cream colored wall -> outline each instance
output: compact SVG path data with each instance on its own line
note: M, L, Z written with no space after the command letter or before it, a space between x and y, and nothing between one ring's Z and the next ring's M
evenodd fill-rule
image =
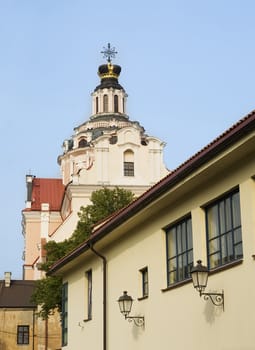
M109 143L109 135L105 134L94 141L94 148L87 149L79 149L69 152L62 156L62 170L64 183L67 184L71 180L75 183L95 185L116 185L114 186L132 185L149 186L155 183L168 173L163 161L163 152L164 144L157 138L150 137L147 146L141 146L140 129L131 126L122 128L117 132L118 142L113 145ZM132 150L134 154L135 176L132 177L124 176L123 171L123 155L126 150ZM78 171L72 164L74 162L81 164L88 164L88 157L87 152L89 152L89 156L93 161L93 166L82 168Z
M111 88L103 88L105 89L100 89L96 91L91 94L92 98L92 116L103 114L105 115L105 112L103 110L103 97L105 94L109 96L108 104L109 112L112 113L114 112L114 95L117 95L119 99L119 112L123 114L123 99L126 100L127 96L127 95L124 90L115 89ZM96 97L98 97L98 105L99 109L97 113L96 108Z
M181 350L188 349L205 350L254 350L253 330L255 322L254 304L255 286L255 262L251 255L255 253L255 181L250 177L255 175L255 164L252 152L242 159L238 166L228 157L217 163L217 167L205 169L195 178L191 177L178 188L174 189L151 208L145 210L138 219L134 218L116 230L116 239L109 245L104 247L104 241L110 243L109 237L94 246L107 258L107 349L155 349L168 350L169 348ZM225 311L200 298L190 282L181 286L163 291L167 287L166 272L166 259L165 236L162 228L191 212L193 233L194 261L201 258L206 265L205 216L202 208L205 204L238 185L240 189L243 248L244 257L242 263L209 276L207 291L224 291L225 299ZM102 263L97 256L92 259L84 259L82 264L74 270L65 273L65 281L69 281L69 340L65 350L82 350L85 344L95 350L102 349ZM145 315L145 328L139 328L124 320L118 309L117 300L125 289L135 299L131 315ZM83 316L82 309L84 272L91 268L93 272L93 318L90 322L81 323L82 327L78 326ZM141 294L140 269L148 265L149 279L149 298L140 301L136 300ZM115 237L114 231L111 236Z

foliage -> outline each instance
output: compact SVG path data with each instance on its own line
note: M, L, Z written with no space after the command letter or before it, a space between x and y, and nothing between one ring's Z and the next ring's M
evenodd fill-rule
M80 208L80 212L78 213L79 219L76 229L72 235L70 239L74 244L76 246L82 242L91 234L92 228L94 225L111 214L119 210L130 203L134 198L133 192L117 187L113 189L104 188L93 192L90 199L92 204Z
M43 319L47 319L52 313L53 315L54 310L61 311L61 305L62 285L62 281L61 277L55 276L48 276L36 281L36 287L31 299L33 303L34 301L38 305L40 305L39 316L43 318Z
M100 221L113 213L127 205L135 198L131 191L116 187L113 189L103 188L99 190L92 192L91 197L91 204L81 207L78 213L79 220L75 230L69 239L67 239L62 242L48 241L45 246L47 258L46 262L41 266L41 270L47 272L52 264L67 254L90 236L93 226ZM61 312L61 295L62 279L58 276L50 276L46 275L46 277L36 282L36 287L31 300L41 307L39 314L43 319L48 318L51 313L56 309Z

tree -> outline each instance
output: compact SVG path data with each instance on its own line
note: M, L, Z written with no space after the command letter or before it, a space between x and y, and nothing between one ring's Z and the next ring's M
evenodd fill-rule
M133 192L117 187L111 189L105 188L92 192L90 200L91 200L91 204L81 207L78 213L79 220L75 230L70 238L58 243L54 241L50 241L46 243L45 248L47 257L46 261L40 268L47 273L51 265L67 254L90 236L94 225L103 219L129 204L134 198ZM32 296L32 301L41 306L40 309L39 315L44 319L48 318L51 313L56 309L61 312L61 295L62 281L61 277L45 275L46 277L36 282L35 290Z
M85 207L82 206L78 214L79 220L76 228L70 239L70 240L74 242L74 246L76 246L85 240L91 233L93 226L97 223L111 214L119 210L130 203L134 199L134 195L131 191L116 187L113 189L109 189L105 187L104 188L96 191L92 192L90 200L92 204Z

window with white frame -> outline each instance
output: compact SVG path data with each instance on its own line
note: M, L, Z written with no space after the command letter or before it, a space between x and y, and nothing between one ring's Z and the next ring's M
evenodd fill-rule
M243 256L241 223L239 190L238 189L220 198L205 208L206 214L207 247L208 259L208 264L211 269L215 268L242 258Z
M192 225L191 218L192 217L188 216L174 224L169 226L166 230L166 239L167 261L167 285L170 286L174 284L190 278L190 270L193 264L193 253L192 230Z

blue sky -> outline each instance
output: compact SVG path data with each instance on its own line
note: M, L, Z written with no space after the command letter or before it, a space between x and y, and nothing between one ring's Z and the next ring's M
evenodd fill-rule
M255 28L254 24L255 2L251 0L192 0L125 1L47 0L0 0L0 125L2 148L1 175L1 212L0 279L6 271L11 271L14 278L21 278L23 242L21 219L26 197L25 175L30 173L38 177L60 177L57 158L62 152L62 142L71 136L75 127L88 119L91 113L91 93L98 83L97 69L104 61L100 52L109 41L119 52L114 62L123 66L119 81L129 95L127 108L130 119L139 121L145 128L148 134L158 137L166 142L164 160L169 169L173 169L179 165L255 108L254 85Z

